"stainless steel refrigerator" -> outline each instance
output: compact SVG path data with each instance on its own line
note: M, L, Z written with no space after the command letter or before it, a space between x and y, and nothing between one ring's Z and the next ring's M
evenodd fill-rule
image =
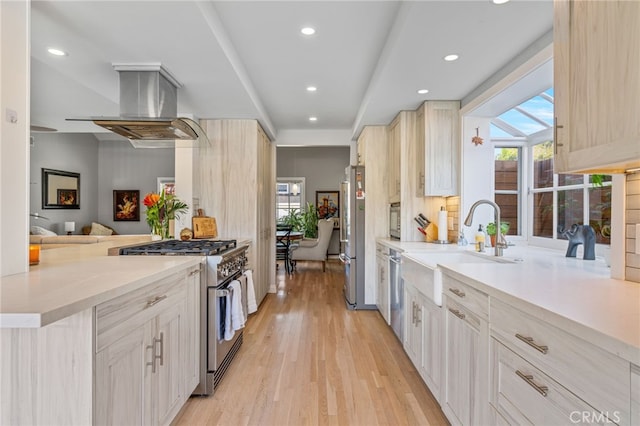
M344 293L348 309L376 309L375 305L365 305L365 264L365 195L365 168L361 166L349 166L346 170L347 180L341 183L340 212L340 242L341 249L340 258L345 266L345 272Z

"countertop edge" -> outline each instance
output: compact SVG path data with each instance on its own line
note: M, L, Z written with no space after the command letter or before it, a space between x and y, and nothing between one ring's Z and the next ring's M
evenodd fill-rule
M199 264L202 260L202 256L186 256L179 260L184 260L184 263L163 268L155 272L133 280L125 282L113 288L98 292L92 295L65 305L42 312L26 313L0 313L0 328L41 328L82 311L88 309L92 308L102 303L150 284L162 278L168 274L172 274Z
M629 342L620 339L597 329L532 302L496 288L477 279L455 270L455 266L439 265L443 272L487 294L491 297L495 297L536 318L552 325L591 343L610 353L640 366L640 348ZM562 323L561 327L557 323Z

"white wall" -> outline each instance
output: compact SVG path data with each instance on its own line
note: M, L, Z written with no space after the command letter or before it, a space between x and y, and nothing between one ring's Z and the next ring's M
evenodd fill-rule
M490 118L463 116L461 174L461 192L459 226L468 241L472 241L479 224L485 224L494 220L494 212L490 205L480 206L475 210L472 226L466 228L463 224L472 204L480 199L487 199L493 201L494 175L494 148L490 138ZM476 135L476 127L480 137L484 138L484 143L477 146L471 142L472 137Z
M27 176L29 167L30 77L30 1L0 1L0 176L0 197L2 201L0 209L0 276L9 275L28 271L28 246L29 188ZM6 119L6 110L15 111L17 120L13 122Z

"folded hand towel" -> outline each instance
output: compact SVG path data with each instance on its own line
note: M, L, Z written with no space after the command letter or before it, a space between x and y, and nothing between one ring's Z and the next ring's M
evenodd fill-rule
M231 318L231 327L233 331L237 331L244 327L245 323L245 319L242 304L242 291L240 282L237 280L233 280L229 285L229 287L232 291Z
M247 280L247 307L248 315L257 311L257 306L256 302L254 285L252 275L252 271L247 269L244 273Z
M234 335L234 331L232 327L231 321L232 313L232 301L233 297L232 290L229 285L228 289L229 293L223 297L226 299L225 322L225 328L224 339L228 341L232 339Z

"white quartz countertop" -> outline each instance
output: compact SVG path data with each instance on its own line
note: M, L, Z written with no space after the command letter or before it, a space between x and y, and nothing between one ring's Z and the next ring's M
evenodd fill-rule
M403 252L424 251L442 251L457 250L458 246L455 244L443 244L431 243L416 241L402 241L386 238L378 238L376 242L395 250Z
M171 274L198 264L203 258L199 256L107 256L105 251L114 244L99 243L58 249L45 250L41 251L41 261L39 265L31 266L28 272L8 276L0 277L0 328L27 328L42 327L128 292L149 284Z
M438 255L438 263L444 272L486 293L491 297L496 297L534 316L570 332L636 364L640 364L640 284L610 278L610 272L602 259L587 261L580 258L567 258L563 251L526 247L508 247L503 259L514 263L475 262L465 263L459 260L460 256L453 256L449 263L444 256ZM420 262L428 253L422 252L413 256L410 252L404 255ZM450 251L473 250L469 246ZM431 262L422 262L431 268Z

